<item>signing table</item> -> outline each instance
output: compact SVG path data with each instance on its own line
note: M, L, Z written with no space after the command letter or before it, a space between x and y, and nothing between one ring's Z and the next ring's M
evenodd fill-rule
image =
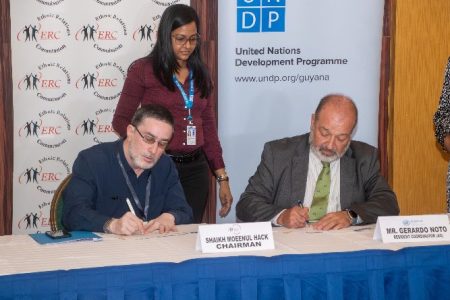
M401 299L450 299L450 243L402 243L386 244L372 240L374 226L354 227L336 231L320 232L307 228L292 230L284 228L274 228L275 249L268 251L244 252L221 254L203 254L195 249L197 234L197 225L178 226L178 232L163 235L155 234L127 237L104 234L102 242L87 241L48 245L40 245L26 235L0 236L0 299L228 299Z

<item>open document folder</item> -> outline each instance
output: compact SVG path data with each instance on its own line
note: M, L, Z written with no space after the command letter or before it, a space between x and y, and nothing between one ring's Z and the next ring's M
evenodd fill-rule
M54 239L48 236L44 233L42 233L30 234L30 237L40 244L55 244L71 242L84 241L88 240L95 241L99 241L103 238L101 236L96 234L92 232L84 231L72 231L70 232L71 236L70 237L66 237L57 239Z

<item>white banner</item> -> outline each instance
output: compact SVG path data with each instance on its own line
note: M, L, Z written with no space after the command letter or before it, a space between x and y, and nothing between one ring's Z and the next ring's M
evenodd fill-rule
M258 165L265 141L301 134L309 131L310 119L319 100L328 93L343 93L353 98L359 108L359 121L355 137L377 147L378 125L378 108L382 27L384 0L371 1L349 0L342 1L328 0L219 0L219 131L233 194L236 203ZM231 223L235 221L234 208L227 217L217 221Z
M167 6L177 3L189 4L189 0L10 0L11 10L12 58L14 110L14 176L13 233L43 232L49 229L49 213L52 196L59 184L71 171L72 164L79 151L94 144L118 139L112 131L111 121L119 97L129 64L134 60L148 54L156 38L156 31L161 14Z

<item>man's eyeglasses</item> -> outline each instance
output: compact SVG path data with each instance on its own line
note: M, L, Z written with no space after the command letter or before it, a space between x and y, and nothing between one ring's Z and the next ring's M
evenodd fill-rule
M195 45L199 42L200 38L200 34L197 33L189 37L187 37L183 35L174 35L172 36L174 39L175 44L179 46L183 46L184 45L189 41L190 45Z
M163 150L168 146L169 142L170 141L160 140L158 141L153 135L149 134L143 135L135 125L132 125L136 130L146 144L152 145L156 142L157 142L158 147Z

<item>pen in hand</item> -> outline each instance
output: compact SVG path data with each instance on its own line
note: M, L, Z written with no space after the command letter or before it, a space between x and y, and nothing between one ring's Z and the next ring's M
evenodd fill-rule
M299 208L305 208L301 202L298 202L297 205ZM305 222L307 224L311 223L312 222L307 219Z
M131 213L135 216L136 216L135 210L134 209L129 199L130 198L126 198L126 202ZM147 222L143 222L144 225L148 223Z
M130 198L126 198L126 202L131 213L136 216L135 210L134 209L129 199Z
M137 216L133 207L129 199L130 198L126 198L126 202L130 211L133 215ZM143 221L143 223L145 226L148 222L147 221Z

